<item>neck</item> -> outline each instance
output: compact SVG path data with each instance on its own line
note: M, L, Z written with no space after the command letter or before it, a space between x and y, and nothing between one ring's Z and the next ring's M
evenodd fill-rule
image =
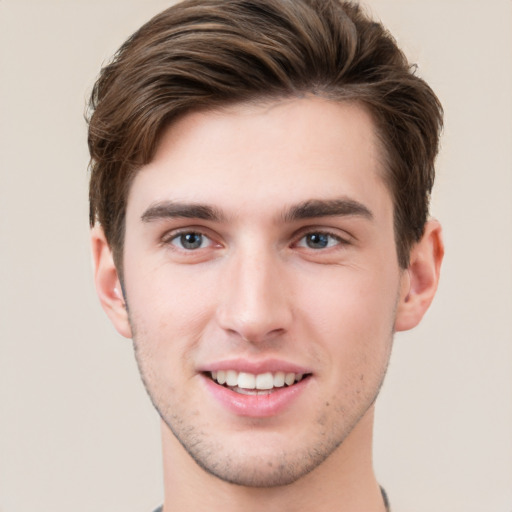
M223 512L233 512L241 510L247 512L266 511L323 512L384 512L385 508L379 487L374 474L372 460L372 444L373 408L371 408L340 446L317 468L290 485L264 488L245 487L228 483L207 473L197 465L179 443L166 425L162 423L163 454L164 460L164 489L165 495L164 512L172 512L176 510L204 510L222 507Z

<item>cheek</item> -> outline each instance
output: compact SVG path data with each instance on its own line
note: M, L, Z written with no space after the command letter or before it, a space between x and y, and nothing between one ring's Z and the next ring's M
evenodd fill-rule
M346 270L324 280L324 289L303 295L303 307L307 312L303 326L307 338L316 340L320 345L319 349L331 367L333 378L346 383L350 381L350 388L366 386L369 382L359 381L366 379L372 380L380 378L387 365L391 349L396 302L398 292L396 279L383 279L379 276L364 272Z
M130 279L126 282L131 321L138 362L143 374L152 382L159 382L159 386L170 390L178 377L183 381L196 375L194 363L197 354L203 350L202 343L215 315L216 302L218 298L218 289L212 272L200 272L192 266L183 268L178 272L171 264L160 264L152 268L148 265L141 264L131 269ZM144 272L137 271L141 268L145 268Z
M399 281L397 276L387 276L382 272L372 272L362 269L341 268L334 271L326 272L324 276L314 276L300 285L302 301L302 308L306 311L310 311L324 329L332 330L331 334L338 332L356 332L360 330L367 332L373 332L376 336L381 332L389 333L390 320L393 316L396 305L399 289Z
M182 334L181 329L193 329L207 314L212 305L212 296L215 288L211 278L211 273L203 272L199 273L197 269L192 266L181 268L178 272L174 266L166 263L150 264L139 263L136 268L131 269L130 277L126 284L131 313L149 325L153 325L160 331L165 331L170 328L178 335ZM143 272L138 271L140 267L147 269Z

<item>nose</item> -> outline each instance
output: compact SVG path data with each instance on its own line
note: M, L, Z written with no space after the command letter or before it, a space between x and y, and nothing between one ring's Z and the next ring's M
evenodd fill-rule
M252 343L259 343L272 340L288 331L292 320L292 309L290 299L290 291L287 285L282 262L278 255L269 250L245 250L233 254L222 275L221 295L217 314L220 327L232 335L236 335L242 339Z

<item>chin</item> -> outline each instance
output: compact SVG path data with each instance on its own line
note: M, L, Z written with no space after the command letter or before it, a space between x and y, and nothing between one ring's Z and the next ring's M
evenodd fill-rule
M275 461L270 458L263 460L259 457L254 460L234 461L230 459L211 464L210 461L194 457L197 464L205 471L211 475L227 483L239 486L254 488L268 488L286 486L294 483L314 469L322 462L318 461L306 461L283 463L282 458L274 457Z
M248 438L235 439L236 435L220 436L216 438L205 433L205 429L190 428L182 430L179 424L164 420L175 438L200 468L210 475L229 484L251 488L268 488L286 486L294 483L321 465L340 445L346 436L340 433L336 436L327 430L320 433L304 432L302 436L288 436L284 434L253 433Z

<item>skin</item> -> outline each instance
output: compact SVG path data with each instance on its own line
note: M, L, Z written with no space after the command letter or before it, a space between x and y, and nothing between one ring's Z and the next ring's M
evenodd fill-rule
M166 495L165 510L221 505L226 510L260 510L263 505L272 510L384 510L372 467L371 446L374 404L389 362L394 331L408 329L419 322L435 294L443 252L440 227L435 221L428 222L423 239L412 249L409 269L399 268L394 238L392 197L384 182L381 154L371 117L362 106L309 97L262 104L237 105L218 111L189 114L169 127L163 135L153 161L138 172L128 195L124 257L124 298L109 248L99 227L92 234L97 289L104 307L121 335L132 337L143 382L162 419ZM221 362L241 360L250 364L294 364L306 369L308 376L301 390L288 406L271 416L253 417L234 413L211 396L204 371Z

